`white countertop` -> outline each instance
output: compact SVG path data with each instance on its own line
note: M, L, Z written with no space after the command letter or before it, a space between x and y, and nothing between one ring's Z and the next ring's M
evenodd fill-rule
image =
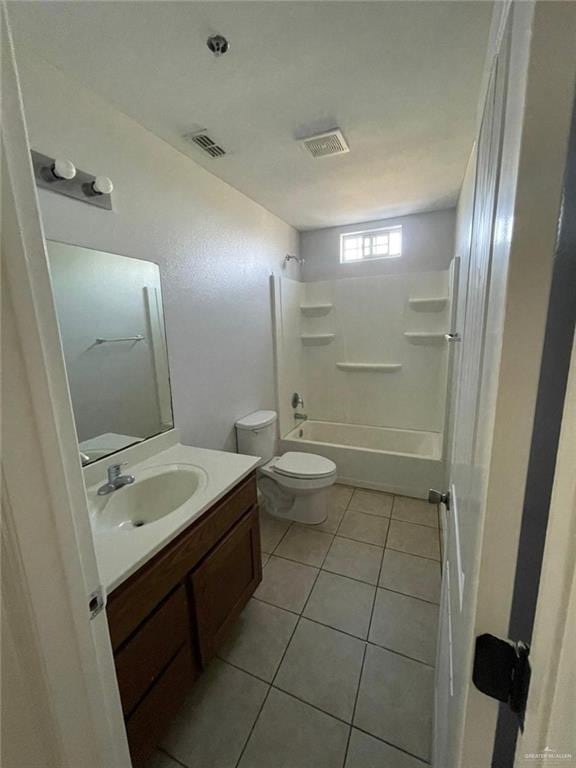
M138 474L143 470L170 464L190 464L202 468L207 476L207 483L184 504L173 512L160 519L139 528L103 530L93 526L95 548L101 583L108 594L137 570L212 506L258 465L259 459L255 457L192 447L177 444L146 459L122 468L125 473L133 474L138 482ZM98 482L87 489L89 501L102 482ZM122 493L121 489L114 493Z

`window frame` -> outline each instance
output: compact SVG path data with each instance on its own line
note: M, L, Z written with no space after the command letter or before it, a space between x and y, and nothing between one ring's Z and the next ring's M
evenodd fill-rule
M403 228L400 224L391 226L340 233L340 247L339 260L341 265L348 265L365 263L375 261L401 258L403 254L402 252L403 240ZM355 236L371 236L372 242L379 233L387 233L389 235L394 232L400 232L400 252L396 254L369 255L365 256L363 255L356 259L344 259L344 253L345 243L347 239ZM389 237L388 243L391 241Z

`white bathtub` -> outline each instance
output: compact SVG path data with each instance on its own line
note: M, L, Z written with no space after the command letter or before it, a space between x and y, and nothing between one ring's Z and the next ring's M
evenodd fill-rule
M299 451L317 453L334 461L338 468L338 482L420 498L426 498L429 488L443 488L444 470L442 455L442 433L429 432L308 420L288 433L280 440L280 452Z

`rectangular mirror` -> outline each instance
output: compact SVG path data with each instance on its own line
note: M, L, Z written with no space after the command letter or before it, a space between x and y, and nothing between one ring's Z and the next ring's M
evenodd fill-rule
M82 462L87 464L174 427L159 267L151 262L48 240L47 246L53 287Z

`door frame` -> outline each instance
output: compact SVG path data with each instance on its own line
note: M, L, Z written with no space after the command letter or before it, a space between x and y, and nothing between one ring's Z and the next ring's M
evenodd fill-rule
M18 674L3 678L3 717L11 728L3 733L2 754L8 768L19 766L37 728L49 742L44 745L43 764L50 768L129 768L130 764L105 610L91 618L87 597L100 586L71 404L50 281L42 223L30 157L30 149L7 8L3 0L0 7L2 102L2 297L3 302L2 459L2 617L9 661ZM17 710L28 713L26 723L18 722Z
M574 298L576 287L576 100L573 109L569 144L566 159L566 168L547 317L523 506L508 636L513 640L530 644L532 640L550 509L570 368L576 322L576 302ZM506 706L500 705L492 762L494 766L512 765L514 758L521 722Z

